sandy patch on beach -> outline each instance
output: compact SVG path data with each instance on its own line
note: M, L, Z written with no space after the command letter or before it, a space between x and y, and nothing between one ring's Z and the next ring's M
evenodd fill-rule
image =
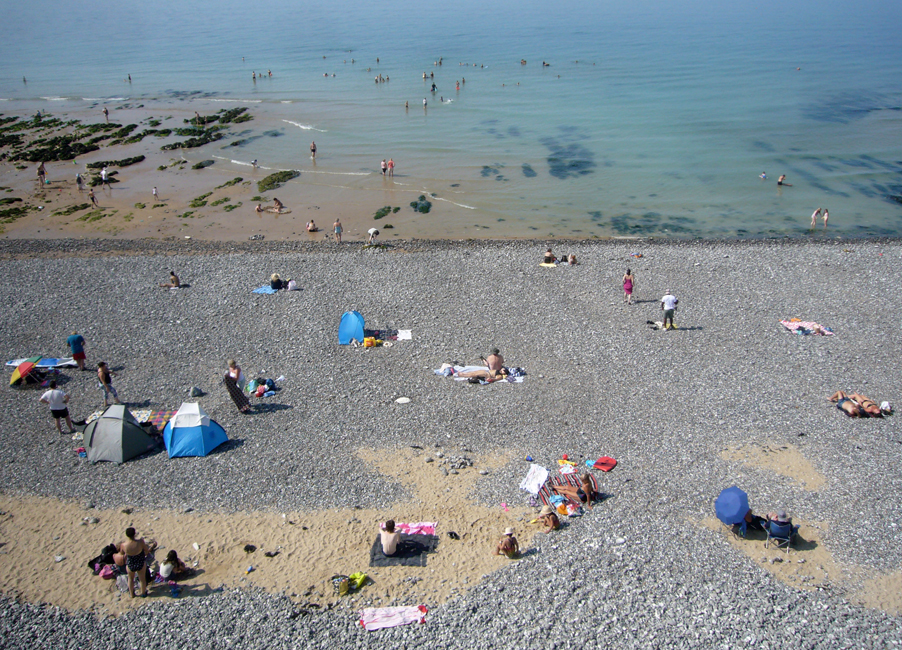
M902 572L894 572L894 573L866 580L863 587L852 597L864 606L883 610L897 616L902 615Z
M747 466L768 470L795 480L805 489L811 491L818 491L827 481L802 454L794 445L771 442L753 442L727 449L720 454L722 459L732 461L738 461Z
M253 512L231 514L159 511L88 510L78 503L45 498L0 495L0 591L31 602L45 602L72 610L86 609L115 614L157 599L170 599L169 590L164 584L151 589L148 599L132 599L119 593L114 583L92 575L86 564L105 545L123 540L125 527L134 526L140 536L159 542L158 561L173 547L187 563L198 562L199 574L183 583L182 597L202 597L219 588L253 586L293 596L299 602L327 605L337 600L329 579L336 574L367 573L374 581L352 598L373 599L378 606L396 603L435 605L478 584L483 576L511 562L492 553L505 527L514 526L522 548L528 547L537 527L519 523L531 510L523 508L477 505L467 496L483 470L491 471L510 460L501 455L472 460L475 464L445 477L438 458L427 464L420 449L378 451L360 450L359 459L410 487L412 499L394 505L389 512L371 509L336 509L298 513ZM369 551L377 536L379 523L389 517L399 522L438 521L439 548L428 557L427 567L369 568ZM243 550L247 543L258 548L250 555ZM459 542L448 537L450 530L459 533ZM280 551L274 558L265 557L266 551ZM93 516L99 523L86 523ZM55 555L66 559L56 563Z
M772 543L769 548L765 548L766 534L762 531L749 531L744 539L731 533L716 517L708 517L698 523L712 530L722 532L731 545L740 550L786 584L794 587L811 590L829 584L842 584L854 575L860 573L859 569L839 565L820 539L827 528L827 524L822 522L806 522L801 524L798 535L788 555L784 549L777 549Z

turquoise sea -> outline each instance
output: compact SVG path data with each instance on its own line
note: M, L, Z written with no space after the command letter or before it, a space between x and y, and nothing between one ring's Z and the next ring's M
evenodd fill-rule
M301 169L301 182L329 183L366 192L380 189L379 161L390 156L397 162L396 184L412 195L427 191L456 206L424 217L472 224L475 236L807 237L814 208L830 208L829 236L900 236L902 221L902 3L886 1L637 2L362 2L339 0L330 3L202 1L139 3L34 0L7 8L1 28L0 113L28 110L75 111L102 104L182 104L191 111L247 102L256 117L242 136L248 143L225 150L213 143L205 152L237 166L257 158L264 167ZM320 149L314 168L307 152L312 139ZM275 75L254 81L251 73L270 71ZM781 173L793 187L776 186Z

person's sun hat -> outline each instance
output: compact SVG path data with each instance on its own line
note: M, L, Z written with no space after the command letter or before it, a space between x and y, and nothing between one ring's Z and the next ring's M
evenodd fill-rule
M511 527L505 528L504 535L509 536L514 534L514 529Z
M788 515L785 510L781 510L777 512L776 521L781 523L785 523L790 520Z
M539 514L540 514L540 516L548 515L553 513L553 509L549 505L545 505L541 510Z

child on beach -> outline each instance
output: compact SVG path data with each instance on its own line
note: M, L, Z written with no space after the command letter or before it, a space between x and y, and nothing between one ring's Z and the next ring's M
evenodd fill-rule
M547 505L541 509L538 521L545 526L543 532L548 533L554 530L560 530L560 521L551 506Z
M173 581L176 581L193 575L194 571L185 564L178 556L176 551L172 548L168 553L165 559L160 565L159 574L162 578Z
M504 555L511 559L517 559L519 556L519 549L518 542L514 534L513 528L509 527L504 531L504 535L499 542L496 548L495 555Z
M384 528L380 530L380 535L383 552L385 556L391 556L396 553L398 544L400 540L400 533L395 531L395 521L390 519L384 523Z

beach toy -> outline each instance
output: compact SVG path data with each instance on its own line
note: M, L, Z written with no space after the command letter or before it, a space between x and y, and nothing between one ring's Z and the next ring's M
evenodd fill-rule
M527 455L525 459L528 462L532 462L533 460L533 458L529 455Z
M255 570L253 566L251 564L246 570L246 574L248 574L254 571Z
M568 453L567 455L566 453L562 455L562 459L565 460L569 460Z

